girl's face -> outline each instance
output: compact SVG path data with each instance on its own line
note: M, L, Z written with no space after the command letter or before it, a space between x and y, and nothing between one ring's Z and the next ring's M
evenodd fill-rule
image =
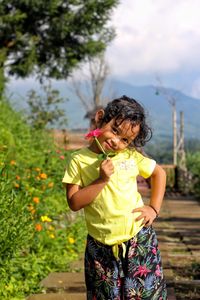
M114 119L113 119L108 123L102 125L101 129L102 133L98 138L99 141L106 153L107 152L118 152L123 150L128 147L131 142L136 138L139 133L140 129L140 125L137 125L133 126L130 121L123 121L120 125L116 125ZM93 151L97 153L101 153L95 141L95 140L91 143L90 149Z

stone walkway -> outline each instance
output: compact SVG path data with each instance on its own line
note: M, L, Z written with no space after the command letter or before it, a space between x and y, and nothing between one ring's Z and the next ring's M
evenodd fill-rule
M170 197L166 197L163 204L162 211L154 226L156 230L163 261L164 273L167 281L168 291L168 300L179 300L200 299L200 280L198 270L194 271L200 266L200 207L197 201L190 199L181 199L177 197L173 199L173 195L170 195ZM80 261L73 264L73 270L78 270L81 272L61 273L52 273L46 278L42 280L41 284L44 290L45 294L32 295L27 298L27 300L81 300L86 299L83 271L83 259L80 259Z

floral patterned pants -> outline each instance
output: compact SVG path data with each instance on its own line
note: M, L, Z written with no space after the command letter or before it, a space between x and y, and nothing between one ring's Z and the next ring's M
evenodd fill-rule
M113 254L112 247L103 244L97 241L88 235L85 256L85 278L87 290L87 300L128 300L132 299L139 300L166 300L167 296L166 285L163 276L160 253L158 246L156 235L154 230L151 226L142 228L137 235L125 243L126 247L126 254L123 258L123 250L121 246L119 246L119 259L116 260Z

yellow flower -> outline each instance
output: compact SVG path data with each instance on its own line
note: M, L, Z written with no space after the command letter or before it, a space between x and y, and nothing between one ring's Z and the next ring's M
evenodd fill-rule
M46 216L41 216L41 221L44 222L52 222L52 219L45 215Z
M16 165L16 161L15 160L11 160L10 163L10 165Z
M41 179L47 179L47 174L43 173L40 173L39 175Z
M54 227L50 225L48 228L50 231L54 231L56 229Z
M34 169L38 172L40 172L41 169L40 168L36 168Z
M75 243L75 239L71 237L69 237L68 240L70 244L74 244Z
M53 239L55 238L55 235L51 233L50 235L49 233L49 237Z

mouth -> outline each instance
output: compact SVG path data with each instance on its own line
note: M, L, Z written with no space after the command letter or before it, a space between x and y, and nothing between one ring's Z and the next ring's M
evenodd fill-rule
M104 150L105 149L111 151L113 151L114 153L115 149L113 149L113 147L107 142L105 142Z

